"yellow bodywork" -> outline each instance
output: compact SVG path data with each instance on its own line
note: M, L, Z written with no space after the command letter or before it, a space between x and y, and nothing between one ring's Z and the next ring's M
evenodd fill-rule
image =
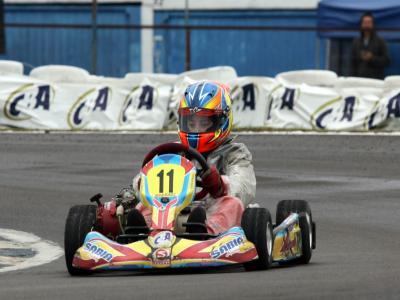
M292 259L301 256L302 252L301 247L301 230L299 226L298 221L290 226L286 227L282 230L278 230L275 234L272 257L273 255L273 261L283 261Z

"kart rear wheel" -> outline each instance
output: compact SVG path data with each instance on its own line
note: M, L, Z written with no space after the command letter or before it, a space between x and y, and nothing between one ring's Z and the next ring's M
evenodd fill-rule
M64 247L66 264L68 271L71 275L85 275L90 273L89 271L76 268L72 266L73 257L77 249L82 246L86 235L91 231L95 223L96 219L96 205L77 205L70 208L66 221L65 227L64 238Z
M310 261L312 254L312 249L315 249L316 240L315 231L315 224L312 220L312 213L309 205L307 201L303 200L283 200L278 203L276 213L276 224L277 226L283 222L291 213L299 213L299 224L301 232L302 248L302 254L300 257L290 261L289 264L306 264Z
M247 239L255 245L258 255L258 259L250 262L244 263L244 267L247 271L254 270L260 270L267 269L271 266L272 262L273 236L272 228L273 228L271 216L270 212L264 208L248 208L243 212L242 218L241 225L245 233Z

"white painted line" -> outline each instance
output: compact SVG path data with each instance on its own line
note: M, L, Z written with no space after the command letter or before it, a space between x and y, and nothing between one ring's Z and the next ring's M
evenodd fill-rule
M332 131L285 131L281 130L277 131L247 131L235 131L231 134L242 135L290 135L299 136L303 135L310 136L400 136L400 131L382 132L367 131L365 132L350 132L342 131L344 132ZM150 131L145 130L141 131L60 131L56 130L54 131L50 130L42 131L44 130L30 131L17 131L9 130L7 131L0 131L0 135L3 134L47 134L51 134L58 135L56 134L85 135L99 134L122 135L173 135L178 136L176 131Z
M302 136L300 135L313 136L400 136L400 131L392 132L338 132L330 131L332 132L312 131L239 131L234 134L245 135L295 135Z
M5 267L0 269L0 273L5 272L24 269L45 264L50 262L60 257L64 254L63 249L53 242L41 239L41 238L31 233L9 229L4 229L0 228L0 237L15 243L20 243L34 250L37 254L32 257L28 258L21 262L17 261L15 265Z

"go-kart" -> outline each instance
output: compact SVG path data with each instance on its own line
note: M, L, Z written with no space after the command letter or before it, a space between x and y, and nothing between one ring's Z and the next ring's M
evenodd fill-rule
M189 229L206 225L187 221L194 204L199 202L208 192L204 189L197 191L202 188L201 175L210 168L204 157L197 151L178 143L169 143L158 146L149 152L143 161L137 195L129 198L133 201L120 202L118 196L103 204L100 200L101 195L97 195L91 199L97 205L76 205L70 209L66 220L64 245L67 269L71 275L81 275L100 270L121 270L223 266L242 263L246 270L267 269L273 264L295 264L308 263L315 247L315 227L308 202L301 200L283 200L278 203L276 215L276 226L272 222L270 213L266 208L254 207L247 207L243 214L240 227L235 227L218 235L214 235ZM134 210L136 197L151 210L151 227L144 224L128 226L126 222L126 211Z

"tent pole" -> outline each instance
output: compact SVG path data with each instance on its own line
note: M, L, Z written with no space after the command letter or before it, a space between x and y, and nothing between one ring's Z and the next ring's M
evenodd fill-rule
M97 4L97 0L92 0L92 16L91 14L92 20L92 29L91 58L91 73L95 75L97 74L97 8L98 10Z
M326 44L325 57L325 61L326 69L330 70L330 60L331 44L331 40L332 39L328 38Z
M315 67L318 71L320 68L320 37L317 36L316 41L316 43L315 48L316 46L315 52L316 50L315 58L316 62L315 60Z

